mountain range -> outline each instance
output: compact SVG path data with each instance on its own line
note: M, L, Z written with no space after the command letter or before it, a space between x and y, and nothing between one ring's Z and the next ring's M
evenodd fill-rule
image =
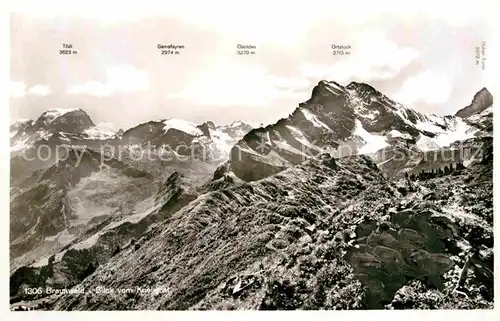
M401 176L416 169L414 163L400 164L395 168L387 168L393 163L387 161L394 156L395 150L409 154L405 159L423 158L423 154L449 147L451 143L489 134L481 125L483 121L491 122L492 95L486 89L482 89L475 97L471 105L465 108L465 116L480 115L479 119L470 119L459 116L440 116L424 114L398 104L368 85L354 82L344 87L334 82L321 81L313 90L311 98L302 104L288 117L280 120L274 124L252 130L231 149L231 155L228 167L238 177L246 181L257 180L299 163L322 152L328 152L337 157L359 154L371 155L389 176ZM443 161L438 166L446 166Z
M491 308L493 304L493 227L492 184L493 96L483 87L467 106L448 116L421 113L397 103L368 84L353 82L345 86L332 81L321 81L313 88L310 100L299 104L291 115L265 127L241 121L220 127L209 121L199 124L172 118L152 121L118 132L97 126L82 109L55 109L44 112L38 119L14 122L11 127L10 296L13 307L25 305L54 310L191 309L274 309L451 308ZM76 293L29 293L28 288L74 289ZM163 291L144 291L160 287ZM99 288L112 289L102 294Z

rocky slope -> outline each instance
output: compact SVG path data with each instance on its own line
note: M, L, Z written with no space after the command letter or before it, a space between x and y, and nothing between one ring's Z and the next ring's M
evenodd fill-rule
M26 120L11 125L11 157L10 264L14 279L23 280L25 286L38 284L48 278L44 273L49 266L59 271L46 283L67 287L78 282L80 273L90 264L102 264L117 247L122 247L163 217L158 213L182 187L187 185L193 195L200 193L193 187L201 186L210 179L214 170L228 152L231 144L235 142L249 130L250 125L240 122L225 126L216 126L211 122L200 125L173 119L139 125L125 132L117 133L95 126L89 116L81 109L58 109L45 112L36 121ZM176 147L182 144L200 147L203 152L208 151L210 157L198 158L186 153L182 159L182 153L158 147ZM14 297L24 295L17 285L10 289ZM175 197L175 204L170 204L169 208L174 209L184 204ZM77 265L79 269L67 268L66 264Z
M143 199L137 194L135 198L126 201L122 200L117 204L123 212L110 212L97 218L98 213L93 212L91 208L86 209L94 215L90 220L94 222L86 222L85 229L73 227L65 230L54 237L53 241L60 241L64 238L64 243L56 250L52 247L52 255L48 255L35 264L18 268L12 273L10 281L10 291L13 303L31 296L26 291L27 287L35 288L40 287L69 288L77 284L93 272L99 265L104 263L124 248L131 247L137 247L135 240L156 223L163 220L195 198L192 191L179 173L172 173L152 196ZM140 193L139 188L146 188L137 184L135 193ZM79 229L80 235L71 236L70 232L76 233ZM113 196L106 195L108 199L108 205ZM130 196L130 194L123 193L122 195Z
M475 114L478 114L482 112L493 104L493 97L489 91L485 88L482 88L479 92L475 94L471 103L471 104L458 111L455 115L459 117L466 118L471 116Z
M367 156L352 156L336 160L324 154L262 180L234 185L199 197L136 240L137 246L122 250L78 285L79 293L47 297L51 309L64 310L193 309L347 309L374 308L492 308L492 250L493 244L492 215L492 153L483 161L449 174L420 181L405 181L395 185L388 180Z
M152 177L148 174L129 167L117 160L102 160L101 155L89 149L70 149L68 154L48 169L38 171L30 178L11 188L10 231L10 244L11 266L15 267L52 254L87 230L99 223L103 218L114 215L118 212L120 207L129 207L153 193Z
M43 113L38 119L15 123L11 128L11 153L16 154L24 152L31 156L33 150L42 145L46 145L51 148L65 144L90 146L97 141L110 139L111 140L119 138L112 132L100 130L93 122L85 111L78 109L51 109Z
M87 149L49 167L45 166L15 184L11 189L15 219L11 220L20 238L11 236L11 248L22 254L11 260L10 294L13 305L31 304L49 310L208 309L322 309L493 308L493 147L492 100L475 98L487 105L460 116L425 115L399 105L366 84L352 83L345 87L333 82L322 81L314 88L311 99L301 105L288 117L268 126L254 129L245 135L250 126L241 122L219 127L210 122L199 125L174 119L148 122L127 130L109 141L119 142L108 149ZM17 136L34 123L16 123ZM134 154L137 150L151 157L136 159ZM50 288L62 290L60 294L47 293ZM33 264L24 264L36 256L41 258ZM96 166L98 158L106 159L103 166ZM220 166L220 157L230 159ZM34 294L29 288L41 288Z

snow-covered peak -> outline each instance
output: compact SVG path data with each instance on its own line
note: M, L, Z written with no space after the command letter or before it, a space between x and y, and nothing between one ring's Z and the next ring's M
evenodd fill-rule
M35 123L35 130L49 130L57 132L64 132L81 133L91 127L95 126L88 114L81 109L77 108L68 109L58 108L50 109L46 111L39 117Z
M32 125L33 125L34 121L30 119L18 119L16 120L11 122L10 127L10 134L11 138L15 135L16 135L19 130L22 130Z
M11 120L11 121L10 125L13 126L19 125L21 124L25 124L31 122L33 122L33 120L26 118L18 118L20 119Z
M230 126L240 126L244 123L242 121L238 120L234 121L233 124L232 122Z
M346 89L342 86L336 82L332 81L329 81L323 80L318 83L321 85L325 88L330 92L336 95L339 95L343 93L346 93Z
M53 108L55 109L50 109L44 112L41 116L46 122L50 122L54 120L59 117L71 112L80 111L82 110L78 108L71 108L67 109L61 108Z
M365 83L352 82L345 87L348 91L355 92L359 96L363 98L367 98L371 96L379 97L383 95L382 94L374 88L371 86Z
M203 135L203 133L198 127L197 129L197 124L188 121L172 118L171 118L164 121L164 131L166 132L170 129L175 129L186 133L194 136L198 136Z
M222 126L219 127L230 127L232 128L237 127L241 127L245 126L245 127L249 126L253 128L255 128L262 127L263 125L261 122L260 124L256 122L246 121L237 120L228 125Z

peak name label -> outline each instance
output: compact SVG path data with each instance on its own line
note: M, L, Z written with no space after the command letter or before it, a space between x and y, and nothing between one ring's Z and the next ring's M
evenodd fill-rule
M257 47L254 45L249 45L237 44L237 48L236 53L237 55L248 56L256 55L256 51Z
M169 45L161 44L157 44L157 48L160 52L161 55L180 55L185 48L185 46L184 45L180 45L168 44Z
M62 49L59 50L59 54L62 55L74 55L78 54L78 51L73 49L73 45L71 44L63 43L62 45Z
M344 45L332 44L331 47L332 51L332 55L339 56L349 56L351 53L351 45Z

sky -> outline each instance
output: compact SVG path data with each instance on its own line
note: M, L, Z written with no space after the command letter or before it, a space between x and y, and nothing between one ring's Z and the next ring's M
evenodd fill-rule
M474 94L492 81L475 61L475 48L486 42L486 69L488 65L488 45L493 36L490 23L494 10L488 10L491 1L418 1L306 1L296 2L268 1L264 3L247 1L162 1L161 6L145 0L133 3L108 1L19 1L12 4L10 27L10 120L22 118L36 119L44 110L51 108L83 108L96 123L111 123L125 129L147 121L174 117L200 123L209 119L217 124L226 124L238 119L268 124L288 115L302 102L308 99L314 86L323 79L346 85L353 81L368 83L394 100L419 111L441 115L452 114L469 104ZM184 46L177 55L161 55L158 44ZM237 44L256 46L255 55L237 55ZM333 55L332 44L350 46L349 55ZM60 55L63 43L71 44L78 54Z

